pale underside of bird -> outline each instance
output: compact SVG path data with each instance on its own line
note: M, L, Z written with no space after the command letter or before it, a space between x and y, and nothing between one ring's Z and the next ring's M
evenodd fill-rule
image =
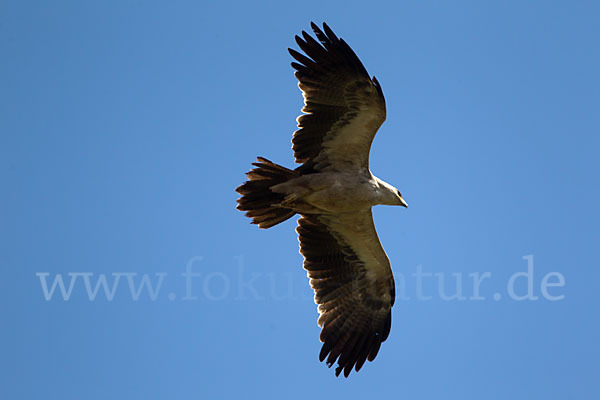
M297 62L292 63L305 103L292 139L295 161L302 165L292 170L260 157L247 175L249 180L235 190L242 195L236 206L262 228L270 228L299 213L297 232L306 271L313 289L319 313L318 324L322 329L320 339L323 343L319 358L331 367L337 361L336 376L343 372L346 378L354 368L357 372L367 360L372 361L389 334L391 325L391 311L395 295L394 280L389 260L379 241L372 217L371 207L378 204L407 206L397 189L374 176L369 170L369 152L373 138L386 117L385 99L376 77L371 78L353 50L324 23L323 30L311 22L316 40L305 32L294 38L304 54L289 48L290 53Z

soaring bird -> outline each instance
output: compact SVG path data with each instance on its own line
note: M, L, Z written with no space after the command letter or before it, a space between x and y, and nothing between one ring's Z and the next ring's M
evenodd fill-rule
M241 195L236 205L261 228L270 228L300 213L297 229L304 268L307 272L319 311L318 325L322 328L320 338L323 343L319 358L330 367L337 362L336 376L343 372L347 378L353 368L358 372L367 359L373 361L391 329L391 311L395 296L394 280L389 260L380 242L374 225L371 208L378 204L408 207L398 189L374 176L369 169L369 153L373 138L386 117L385 101L380 84L375 77L371 78L354 51L324 23L322 31L316 24L310 23L316 39L304 31L294 39L304 54L292 49L288 49L295 62L291 63L304 98L303 114L297 118L298 130L294 132L292 140L295 161L302 165L292 170L259 156L247 175L249 179L235 190Z

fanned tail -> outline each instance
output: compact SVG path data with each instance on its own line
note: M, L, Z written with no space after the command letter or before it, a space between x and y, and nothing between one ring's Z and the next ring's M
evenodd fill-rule
M278 206L283 199L285 195L280 193L274 193L270 188L278 184L286 182L291 179L299 177L300 173L281 166L261 157L257 157L257 162L251 164L256 167L247 173L249 180L235 190L242 195L238 200L237 210L246 211L245 215L252 219L252 223L257 224L261 228L266 229L278 224L292 217L296 213L289 209Z

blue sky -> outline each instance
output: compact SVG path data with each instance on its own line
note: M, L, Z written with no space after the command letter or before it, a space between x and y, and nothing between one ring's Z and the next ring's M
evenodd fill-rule
M3 1L0 22L0 179L3 184L0 231L2 328L0 351L0 397L15 399L173 399L357 397L375 392L391 398L530 399L599 398L598 241L600 95L599 6L593 1L323 2L157 2ZM302 102L286 49L311 20L327 23L354 48L370 73L378 77L387 100L388 118L372 145L372 171L401 190L410 208L379 207L374 210L375 222L403 294L394 307L392 331L375 361L345 380L319 362L317 313L298 249L294 221L260 232L235 207L235 190L257 154L292 167L290 140ZM92 294L101 276L115 292ZM67 295L49 289L60 275ZM450 299L459 281L464 299ZM138 291L145 275L153 290ZM473 279L482 279L478 295L474 294Z

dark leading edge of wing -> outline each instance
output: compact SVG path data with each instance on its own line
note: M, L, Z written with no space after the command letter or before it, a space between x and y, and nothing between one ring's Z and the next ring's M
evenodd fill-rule
M385 102L381 88L375 77L370 78L365 68L357 56L344 40L337 37L327 25L323 24L323 32L315 23L310 24L319 42L303 31L302 37L296 36L296 42L306 55L292 49L288 49L290 53L298 62L291 62L305 99L305 105L302 111L307 115L301 115L298 119L299 130L295 132L292 142L296 162L305 163L316 158L323 150L323 143L338 136L355 136L347 142L356 142L361 165L368 164L368 154L371 142L378 128L385 119ZM322 154L318 161L324 166L330 165L327 154ZM336 152L335 146L328 151ZM340 158L334 154L332 158Z
M336 239L326 224L322 222L320 217L315 215L302 215L297 228L300 244L300 251L305 259L303 267L307 270L311 285L315 292L315 300L319 307L320 316L318 322L322 329L320 338L323 343L319 358L321 362L327 359L327 363L330 368L337 360L336 377L343 371L346 378L353 368L358 372L366 360L372 361L378 353L381 343L387 339L391 325L391 307L394 301L394 291L393 278L385 290L389 290L391 297L391 303L373 294L373 281L366 275L369 268L341 238Z

